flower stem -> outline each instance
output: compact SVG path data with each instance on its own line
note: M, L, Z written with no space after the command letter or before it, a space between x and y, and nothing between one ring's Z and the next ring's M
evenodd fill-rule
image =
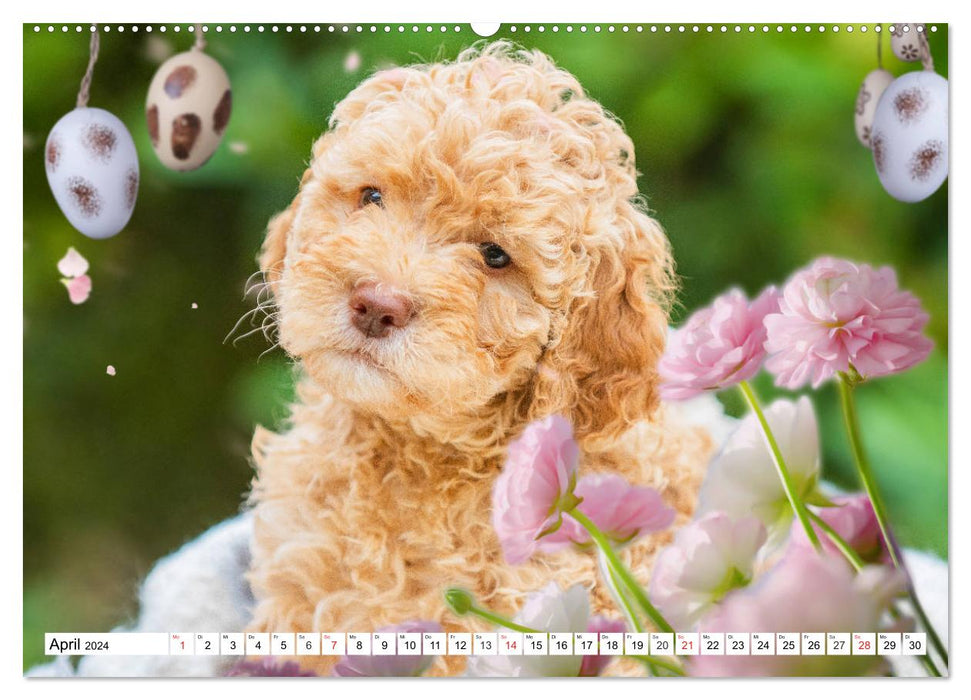
M858 573L865 564L858 554L833 528L814 512L809 511L811 519L818 525L854 568ZM920 660L931 676L941 677L941 673L928 655L921 655ZM892 603L889 610L893 619L899 619L901 614Z
M938 669L932 658L929 654L921 654L918 658L930 675L936 677L941 677L942 675ZM902 619L903 615L899 609L898 611L897 603L893 602L889 607L888 610L892 619L898 621Z
M645 663L655 665L679 676L686 676L684 669L675 663L670 661L653 656L643 655L629 655L629 658L633 658L641 661Z
M469 614L472 614L497 625L515 631L525 633L540 633L540 631L514 622L508 619L490 611L474 605L469 610Z
M827 523L816 513L809 511L809 516L816 525L820 527L830 540L839 550L854 568L857 572L863 568L864 563L856 551Z
M907 591L915 613L921 622L944 664L948 666L948 654L927 616L917 597L910 574L904 562L902 552L891 529L885 506L879 493L871 467L863 446L857 410L853 393L853 382L847 374L840 372L838 384L844 421L854 460L864 488L869 498L882 535L887 546L894 566L905 574L907 585Z
M850 382L847 376L841 373L838 384L844 421L857 469L866 492L872 505L877 521L895 567L904 570L903 561L896 540L891 531L882 499L877 489L875 479L863 448L857 412Z
M614 592L618 603L624 612L632 629L636 632L640 633L644 631L643 627L630 602L624 593L625 589L617 573L608 561L604 557L601 563L604 570Z
M927 632L932 644L940 656L945 668L949 665L948 653L936 631L931 624L918 598L908 575L908 596L914 610L918 618Z
M625 589L616 572L607 560L603 553L598 551L598 556L601 572L608 580L610 588L615 600L625 613L631 629L639 633L644 632L643 627L633 607L625 593ZM648 657L638 658L645 666L650 676L658 676L658 669Z
M803 527L810 542L817 551L821 551L821 545L817 535L809 520L809 512L805 505L795 491L791 476L785 464L782 454L756 396L752 388L747 381L742 381L738 385L740 391L748 405L757 418L761 426L763 434L790 505Z
M673 629L660 613L651 603L647 595L630 572L624 565L613 549L608 539L590 519L575 507L567 513L584 527L605 557L610 567L647 615L662 632L674 633Z
M931 676L936 677L942 677L941 673L928 655L924 654L919 657L921 661L925 668Z

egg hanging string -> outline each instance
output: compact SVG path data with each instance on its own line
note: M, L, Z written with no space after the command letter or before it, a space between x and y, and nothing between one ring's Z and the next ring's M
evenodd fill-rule
M82 79L77 99L76 108L82 108L87 107L94 68L98 58L100 39L98 26L96 24L92 26L92 31L89 50L90 56L86 71Z
M921 60L922 66L925 71L934 71L934 65L928 42L926 35L926 24L923 28L919 29L915 26L913 30L917 31L921 54Z
M878 69L883 69L882 58L882 32L879 31L880 27L877 27L878 31L874 32L877 40L877 63Z
M196 24L194 30L195 28L195 42L193 46L193 49L201 51L205 50L206 44L203 29L201 24Z

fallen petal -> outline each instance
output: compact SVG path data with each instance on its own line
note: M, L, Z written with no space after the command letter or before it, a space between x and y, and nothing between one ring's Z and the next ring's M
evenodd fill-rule
M64 277L73 278L78 277L85 274L89 268L89 262L74 248L70 246L65 256L56 264L59 271Z
M344 63L344 70L349 73L357 71L361 65L361 59L360 54L356 51L351 51L346 57Z
M92 282L89 276L85 275L81 275L72 279L61 279L62 282L68 290L69 298L72 303L76 305L84 303L88 298L91 292L92 286Z

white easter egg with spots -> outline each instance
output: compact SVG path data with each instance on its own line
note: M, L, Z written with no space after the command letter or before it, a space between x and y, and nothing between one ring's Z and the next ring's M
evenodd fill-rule
M854 121L857 138L867 148L871 147L870 139L875 111L880 98L885 90L894 81L894 76L889 72L883 69L877 69L867 74L861 86L857 96Z
M126 226L134 209L139 183L139 166L134 142L125 125L114 115L102 109L83 107L64 115L51 130L45 146L45 167L50 188L60 208L73 227L90 238L101 239L116 235Z
M895 56L899 59L906 62L915 62L920 60L921 54L919 35L917 29L918 23L897 23L892 26L891 35L891 49Z
M881 184L892 197L905 202L919 202L935 192L947 177L949 164L948 139L948 81L934 72L919 70L905 74L897 79L884 91L875 112L871 140L874 162Z
M168 168L179 171L195 170L208 161L219 145L229 121L232 106L231 91L228 76L219 63L198 48L171 57L160 66L150 84L146 104L146 118L152 146L162 163Z

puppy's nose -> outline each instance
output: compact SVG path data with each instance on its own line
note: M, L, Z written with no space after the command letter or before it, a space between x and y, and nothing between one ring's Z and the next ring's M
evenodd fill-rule
M372 338L383 338L390 334L393 329L406 327L414 315L414 307L407 297L401 293L372 283L360 283L352 293L349 300L353 324L366 336Z

